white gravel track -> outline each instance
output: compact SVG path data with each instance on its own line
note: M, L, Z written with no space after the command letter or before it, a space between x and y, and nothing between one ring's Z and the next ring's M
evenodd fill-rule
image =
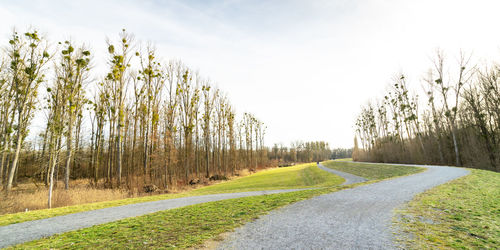
M237 229L224 240L217 248L222 249L393 249L398 247L393 243L393 233L391 229L393 210L399 206L411 200L416 194L459 177L466 175L469 171L463 168L432 166L422 166L428 170L417 174L382 181L315 197L311 199L298 202L274 211Z

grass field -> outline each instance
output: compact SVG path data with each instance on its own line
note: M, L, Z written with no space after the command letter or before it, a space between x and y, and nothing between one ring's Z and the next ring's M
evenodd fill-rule
M49 209L45 209L19 213L0 215L0 226L5 225L46 218L73 213L129 204L190 196L219 193L282 189L295 188L321 187L338 185L343 182L342 178L318 169L315 164L311 163L284 168L276 168L262 171L249 176L243 177L233 180L181 193L149 196L93 203Z
M450 248L459 249L498 249L500 245L500 173L482 170L471 169L471 174L434 188L416 196L404 209L398 212L397 225L409 234L402 237L402 244L417 249L427 248L442 249Z
M413 174L424 171L425 168L411 166L397 165L375 164L370 164L353 162L341 161L336 160L334 161L328 161L321 163L326 167L363 177L369 180L377 180L406 175Z

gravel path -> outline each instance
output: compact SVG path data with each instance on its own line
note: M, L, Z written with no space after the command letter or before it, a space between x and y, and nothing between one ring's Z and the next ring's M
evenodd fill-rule
M367 179L351 174L343 172L326 167L324 165L320 164L318 164L318 167L321 169L340 176L344 178L345 180L345 182L341 185L345 185L363 182L367 181Z
M417 194L438 185L469 173L466 169L450 167L424 166L429 169L421 173L374 183L315 197L311 199L302 201L271 212L271 213L241 227L227 237L217 248L221 249L390 249L397 248L394 243L391 229L393 209L409 201Z
M281 193L297 191L306 189L287 189L283 190L257 191L235 193L230 193L196 196L140 203L94 210L38 220L8 225L0 227L0 248L30 241L57 234L115 221L126 218L144 215L150 213L197 204L228 199L238 198L261 195ZM347 180L344 184L348 182L357 181L359 177L322 167L325 170L340 175Z

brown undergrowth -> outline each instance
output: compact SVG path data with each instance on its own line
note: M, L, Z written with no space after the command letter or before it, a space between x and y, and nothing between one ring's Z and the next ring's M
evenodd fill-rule
M71 182L69 190L65 190L62 182L58 183L58 187L54 189L53 199L52 201L53 207L59 207L96 202L120 199L131 197L137 195L121 189L98 189L90 187L85 181L81 180ZM4 194L0 195L0 214L14 213L29 210L29 211L34 210L47 208L48 190L45 186L36 185L32 183L23 183L10 194L7 196Z

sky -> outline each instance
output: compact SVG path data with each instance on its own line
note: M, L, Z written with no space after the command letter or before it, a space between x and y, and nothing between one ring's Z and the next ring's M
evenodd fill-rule
M106 38L114 39L123 28L135 35L136 40L155 44L159 55L166 60L179 59L211 80L228 95L238 113L251 112L267 125L266 144L319 140L326 141L333 147L352 147L354 135L354 122L361 106L383 95L395 74L404 73L413 89L420 90L422 79L430 67L435 50L441 47L453 62L461 49L472 54L475 62L496 61L500 56L500 34L498 27L500 23L500 1L423 0L419 1L399 0L269 0L265 1L223 0L176 1L144 0L76 0L72 1L56 0L20 0L14 1L0 0L0 43L5 45L13 27L23 30L30 26L39 29L53 43L69 39L87 44L94 50L96 71L104 72L106 65L102 56L106 55Z

